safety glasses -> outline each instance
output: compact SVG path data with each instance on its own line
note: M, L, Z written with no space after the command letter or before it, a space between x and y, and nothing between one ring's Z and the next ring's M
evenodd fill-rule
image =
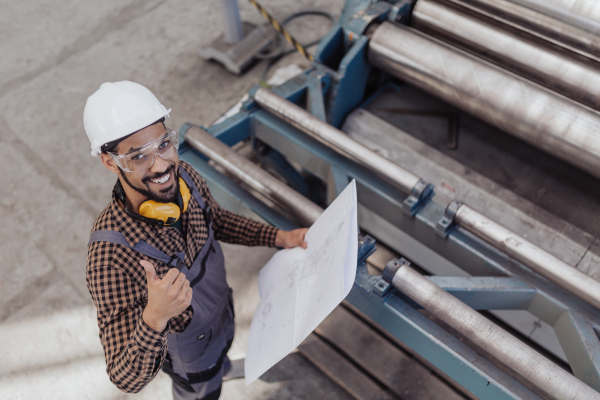
M178 133L170 129L166 128L167 132L164 136L149 143L138 149L125 154L108 153L117 165L123 170L129 172L141 172L150 168L154 163L155 158L158 154L163 160L171 159L177 153L179 145L179 138Z

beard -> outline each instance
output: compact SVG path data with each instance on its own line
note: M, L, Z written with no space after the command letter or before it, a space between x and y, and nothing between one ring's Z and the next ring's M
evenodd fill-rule
M126 173L120 167L119 169L124 180L131 188L148 198L148 199L163 203L177 203L180 190L179 187L179 176L178 171L175 170L175 163L173 163L163 172L147 176L142 179L142 183L145 184L152 179L156 179L172 171L175 171L174 176L174 182L171 187L163 189L158 192L153 191L147 186L144 188L138 187L132 184L127 177Z

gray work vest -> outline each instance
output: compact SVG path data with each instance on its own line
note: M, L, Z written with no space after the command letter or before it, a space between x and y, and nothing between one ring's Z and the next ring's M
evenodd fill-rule
M220 245L215 239L212 225L210 206L205 203L191 178L186 171L180 168L180 175L190 188L194 198L203 211L208 231L208 238L189 268L184 266L185 253L180 253L170 256L143 241L131 247L121 232L105 230L91 232L89 243L103 241L119 244L137 251L142 254L158 260L178 269L185 274L193 290L192 302L193 314L191 321L184 331L177 334L169 333L167 339L168 348L167 357L163 363L163 369L179 386L188 391L193 392L192 384L206 383L208 392L221 385L222 365L233 339L235 327L231 290L227 284L223 253Z

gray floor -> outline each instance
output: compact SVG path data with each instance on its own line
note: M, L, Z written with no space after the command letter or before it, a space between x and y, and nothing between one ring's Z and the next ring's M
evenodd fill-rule
M115 178L89 155L89 144L83 130L82 115L86 98L105 81L132 80L148 86L167 107L173 108L169 126L177 130L186 121L208 125L239 99L242 94L258 81L261 66L257 66L241 77L234 77L216 64L202 61L196 51L220 34L220 14L215 2L187 0L129 0L123 1L25 0L3 3L0 21L0 197L0 365L0 399L120 399L129 397L112 386L107 378L92 303L85 284L86 243L92 222L107 203ZM224 385L223 399L347 398L346 394L297 354L292 354L249 388L240 380ZM232 353L239 354L244 351L251 316L258 301L256 274L273 251L225 246L230 282L235 289L238 332ZM317 8L338 14L344 0L321 2L314 0L261 1L278 19L294 11ZM326 21L317 18L291 24L290 28L303 42L327 32ZM170 399L170 380L161 373L142 393L131 397L150 399ZM242 17L250 22L262 22L260 15L246 1L241 1ZM284 61L304 63L297 55Z

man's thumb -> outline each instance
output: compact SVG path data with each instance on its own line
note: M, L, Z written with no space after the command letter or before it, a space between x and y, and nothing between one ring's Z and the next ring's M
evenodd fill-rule
M153 264L145 260L141 260L140 263L145 270L149 282L153 282L156 278L156 274Z

